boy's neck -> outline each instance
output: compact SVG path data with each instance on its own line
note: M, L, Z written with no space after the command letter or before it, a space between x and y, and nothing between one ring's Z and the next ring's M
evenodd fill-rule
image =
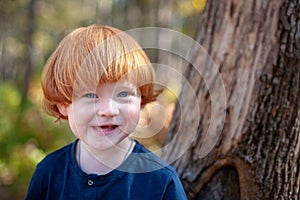
M96 151L88 146L83 142L80 139L77 145L76 158L78 163L80 167L85 173L90 174L94 174L103 175L108 173L112 171L121 165L131 153L135 145L135 141L129 138L126 138L115 147L108 149L104 151Z

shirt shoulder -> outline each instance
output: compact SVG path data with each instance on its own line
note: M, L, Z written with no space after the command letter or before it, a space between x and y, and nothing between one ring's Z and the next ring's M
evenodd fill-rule
M149 196L145 199L162 199L183 200L187 199L183 188L179 178L176 171L174 167L164 161L159 157L150 151L142 145L136 141L136 145L133 152L130 156L126 161L124 169L128 171L127 175L132 177L127 180L134 180L131 184L127 184L135 188L133 191L134 194L133 197L140 197L144 195L144 191L148 191Z
M77 162L71 160L75 159L71 155L75 148L75 142L72 143L67 145L49 154L37 165L30 182L25 199L35 200L36 199L54 199L50 197L58 197L61 192L61 183L63 182L65 174L64 172L70 172L70 171L74 172L72 178L74 178L75 171L73 166L72 168L71 165L75 165L71 162ZM57 199L59 198L54 198Z
M129 157L124 163L121 167L125 169L127 172L134 173L146 173L150 172L161 173L166 173L166 175L176 174L176 170L169 164L162 160L162 159L146 148L141 144L137 141L133 151Z
M70 163L71 161L71 155L74 150L72 149L76 148L73 146L77 143L75 142L73 142L57 150L56 150L49 154L37 165L36 170L41 171L49 171L47 172L57 169L58 171L60 167L64 167L66 163Z

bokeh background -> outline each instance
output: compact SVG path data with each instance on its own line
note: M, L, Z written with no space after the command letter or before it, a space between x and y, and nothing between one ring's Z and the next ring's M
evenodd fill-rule
M141 27L162 27L171 29L182 33L193 38L196 31L199 16L205 5L205 0L62 0L0 0L0 199L23 199L27 189L29 181L37 163L48 153L72 141L74 137L65 122L54 123L55 119L46 115L41 108L41 89L40 85L41 73L44 64L59 42L64 36L76 27L94 24L101 24L110 25L125 30ZM165 107L167 111L171 115L176 96L180 93L180 81L176 80L172 91L165 91L160 100ZM157 53L149 51L149 56L152 62L160 63L159 59L165 58L165 56L158 57ZM157 145L162 142L164 129L161 129L162 134L157 134L151 142ZM169 62L183 72L185 63L175 60ZM151 110L152 124L161 123L160 119L156 117L155 109ZM146 111L141 123L149 123L149 113ZM165 124L157 126L166 128L166 124L171 117L168 117ZM165 76L157 76L161 78Z

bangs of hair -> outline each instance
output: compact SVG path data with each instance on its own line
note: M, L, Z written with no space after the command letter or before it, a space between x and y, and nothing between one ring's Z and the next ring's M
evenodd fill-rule
M74 95L79 95L85 91L94 91L99 84L119 81L124 79L136 85L140 91L142 99L142 105L155 100L153 85L154 75L154 71L148 58L142 49L132 37L121 31L112 27L92 25L88 27L76 29L65 37L51 56L46 63L42 77L42 86L44 94L44 105L46 112L59 118L64 118L59 112L56 104L61 103L67 105L71 103Z
M99 84L114 82L121 80L126 80L134 84L138 87L142 87L144 85L152 83L154 78L154 73L150 61L141 48L136 42L126 35L121 33L106 40L96 47L84 59L79 68L76 72L76 76L73 89L77 92L96 89Z

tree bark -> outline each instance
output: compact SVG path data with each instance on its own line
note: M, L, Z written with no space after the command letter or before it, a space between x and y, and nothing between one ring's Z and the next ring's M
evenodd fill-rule
M300 151L300 63L300 2L295 0L250 0L246 1L232 0L212 0L207 2L206 8L200 17L196 39L207 51L219 70L218 74L211 74L211 80L207 81L205 77L201 77L194 67L190 65L187 71L186 77L188 81L183 85L183 89L178 101L166 139L165 145L176 139L171 151L164 152L163 157L168 158L174 157L174 153L183 148L183 143L190 132L197 129L197 134L185 152L174 164L181 178L189 199L300 199L300 177L299 161ZM216 87L216 76L221 75L226 94L225 122L221 120L222 116L212 116L211 88ZM221 128L220 135L211 136L214 141L212 150L202 155L204 147L207 141L205 137L212 120L219 121L218 127ZM192 112L191 90L185 89L189 83L196 95L199 108L199 112ZM192 51L194 62L203 65L203 59L198 51ZM204 73L211 69L205 68Z

